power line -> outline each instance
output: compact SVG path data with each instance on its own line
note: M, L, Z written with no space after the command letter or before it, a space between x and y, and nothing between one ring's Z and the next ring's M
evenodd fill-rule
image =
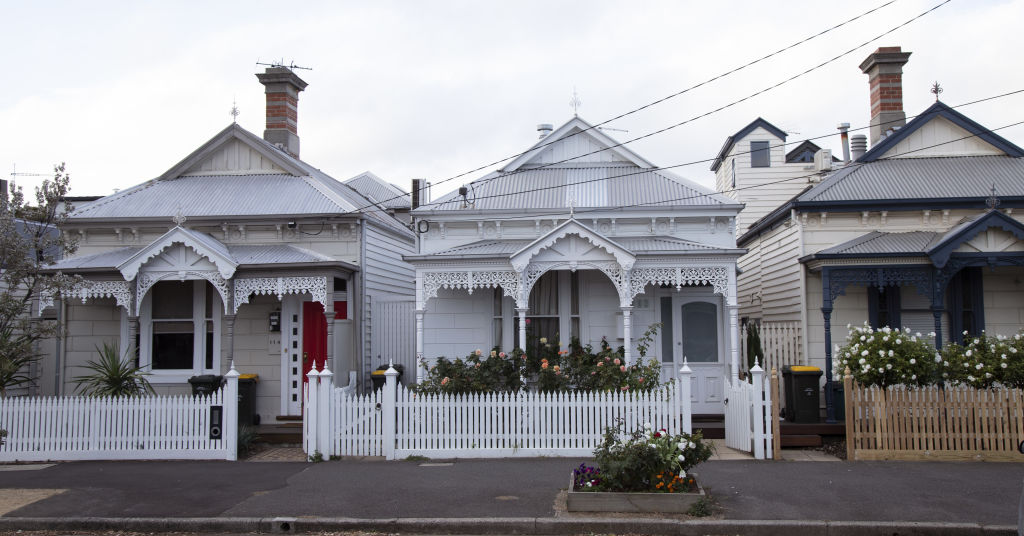
M529 149L477 167L467 171L433 183L432 186L442 184L491 167L506 161L523 155L531 151L545 147L556 142L602 126L682 95L703 86L724 78L808 42L877 11L894 3L897 0L891 0L887 2L810 36L758 58L672 94L635 108L565 137L535 146ZM873 41L926 14L926 12L885 33L867 42ZM648 136L642 136L615 146L631 142ZM710 113L695 117L688 122L720 110L715 110ZM359 212L373 205L357 208L355 212ZM934 7L930 11L936 9L951 0L946 1ZM396 196L390 199L382 200L386 202L399 198L403 196ZM673 126L668 129L685 124L685 122ZM747 98L758 95L754 94Z
M550 190L626 177L653 171L667 170L714 161L718 157L713 157L667 166L641 169L632 172L580 181L572 184L563 184L520 190L516 192L479 196L475 199L488 199L521 195L534 192ZM1017 94L1024 93L1024 88L997 95L986 97L950 107L955 109ZM769 146L771 148L784 147L788 145L795 145L804 141L815 140L835 136L834 132L807 138L799 142L783 143ZM849 132L855 132L869 129L870 125L850 129ZM677 199L682 200L700 197L705 197L709 194L700 194L700 195ZM749 154L753 151L736 151L736 155ZM907 119L913 119L919 115L911 115ZM592 210L610 210L606 207ZM423 206L438 205L442 203L433 203ZM668 201L659 201L658 204L664 203ZM777 184L776 182L765 184Z

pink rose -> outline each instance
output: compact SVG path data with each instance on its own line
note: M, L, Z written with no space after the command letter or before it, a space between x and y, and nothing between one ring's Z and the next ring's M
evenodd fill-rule
M623 365L621 366L620 367L620 371L625 372L627 368Z

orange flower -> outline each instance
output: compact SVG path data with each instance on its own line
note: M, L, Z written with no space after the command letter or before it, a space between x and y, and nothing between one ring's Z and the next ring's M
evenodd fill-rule
M541 367L542 369L546 369L548 368L548 364L545 359L545 361L542 362Z

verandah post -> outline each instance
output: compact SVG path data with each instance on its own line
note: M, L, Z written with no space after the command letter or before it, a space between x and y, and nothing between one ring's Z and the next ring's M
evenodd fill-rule
M396 451L396 414L397 380L398 372L390 362L389 367L385 373L386 377L382 403L381 405L383 414L383 452L386 460L396 460L395 449Z
M678 404L681 409L682 419L682 431L688 434L692 433L691 388L691 380L692 372L684 355L684 362L679 371L678 377L679 385L677 392L679 397Z
M232 360L229 371L225 375L226 383L222 392L223 413L222 434L225 451L225 459L229 461L237 461L238 420L238 379L240 374L235 368Z
M764 399L764 371L760 366L755 357L755 364L750 370L752 378L753 411L754 443L754 459L765 459L765 441L766 437L765 424Z

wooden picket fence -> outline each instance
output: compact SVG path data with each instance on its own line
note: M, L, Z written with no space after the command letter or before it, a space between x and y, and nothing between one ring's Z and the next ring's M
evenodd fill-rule
M726 446L753 454L756 459L773 459L773 421L777 421L774 410L772 382L757 364L751 370L751 382L741 380L734 382L729 378L724 379L725 406Z
M384 389L369 395L344 394L333 385L330 371L311 371L309 375L304 446L309 455L319 452L325 457L333 455L381 455L391 460L416 455L438 458L468 458L546 456L589 456L601 441L604 429L621 420L629 431L648 423L675 433L691 431L689 367L684 367L679 380L661 389L645 392L569 393L544 393L530 392L457 395L421 395L398 385L394 374L388 376Z
M8 432L0 447L0 462L19 461L186 459L236 459L237 431L237 371L231 370L226 387L207 396L164 396L93 398L85 397L17 397L0 399L0 428ZM220 407L220 439L211 439L211 411L211 407Z
M858 386L848 374L844 380L848 458L852 460L953 460L1020 461L1024 459L1017 447L1024 438L1024 393L1019 389L981 389L959 386L912 388L897 385L886 388Z

